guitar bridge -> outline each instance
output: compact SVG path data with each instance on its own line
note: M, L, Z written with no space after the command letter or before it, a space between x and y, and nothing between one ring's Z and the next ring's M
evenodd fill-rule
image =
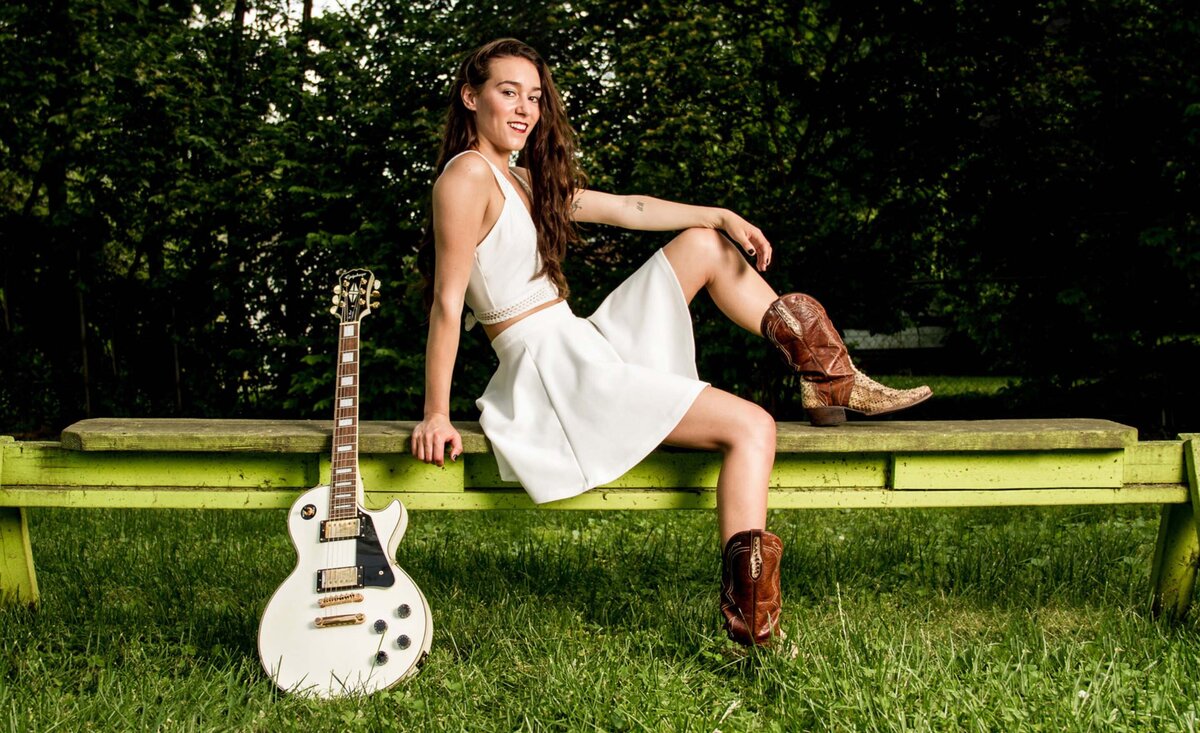
M324 542L348 539L356 539L362 536L364 531L364 516L353 517L355 518L336 520L325 520L321 522L319 541Z
M365 596L361 593L346 593L338 595L325 597L318 599L318 607L323 608L331 606L363 602Z
M362 624L365 620L365 615L361 613L324 617L316 617L315 624L318 628Z

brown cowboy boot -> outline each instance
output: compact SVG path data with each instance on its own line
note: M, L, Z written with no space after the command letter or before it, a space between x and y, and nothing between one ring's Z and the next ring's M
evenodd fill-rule
M779 297L762 316L761 333L779 348L791 368L800 373L802 404L814 426L832 426L844 423L846 408L869 416L884 414L911 407L929 398L933 394L927 386L904 390L891 389L872 380L854 366L844 344L820 303L808 295L795 293Z
M726 544L722 559L721 609L726 619L725 628L731 640L747 646L767 644L782 634L779 623L781 609L780 564L783 546L779 537L767 531L755 529L735 533Z

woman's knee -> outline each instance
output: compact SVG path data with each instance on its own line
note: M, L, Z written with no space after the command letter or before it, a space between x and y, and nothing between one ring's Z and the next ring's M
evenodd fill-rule
M734 429L730 434L730 448L742 447L758 451L769 452L773 457L776 446L776 423L773 417L764 409L758 405L745 400L734 421Z
M666 246L688 249L690 255L705 254L715 257L721 255L728 248L728 244L719 232L713 229L698 227L693 227L683 231Z

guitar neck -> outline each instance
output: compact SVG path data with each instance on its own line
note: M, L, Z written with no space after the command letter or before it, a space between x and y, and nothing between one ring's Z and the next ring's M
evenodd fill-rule
M339 343L337 365L337 378L334 407L334 424L331 466L330 519L349 519L357 516L358 494L358 426L359 404L359 322L341 322L339 333Z

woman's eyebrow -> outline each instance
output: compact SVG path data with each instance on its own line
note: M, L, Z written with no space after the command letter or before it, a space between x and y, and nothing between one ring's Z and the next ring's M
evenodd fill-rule
M521 87L521 83L516 81L506 80L498 82L498 86L499 85L509 84L514 86ZM530 89L530 91L541 91L541 86L535 86Z

